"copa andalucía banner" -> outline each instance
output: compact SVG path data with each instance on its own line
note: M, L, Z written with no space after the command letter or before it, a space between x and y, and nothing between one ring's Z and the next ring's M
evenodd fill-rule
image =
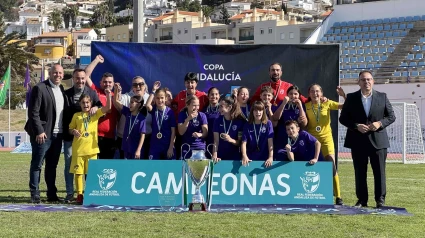
M238 161L222 161L214 166L211 185L212 204L316 204L329 205L333 204L332 183L332 164L328 162L319 162L314 165L310 165L305 162L276 162L269 168L263 168L263 162L251 162L249 166L245 167ZM95 160L89 162L89 169L84 199L84 205L108 205L131 206L178 206L183 204L183 196L182 167L184 162L179 160L173 161L138 160ZM191 183L186 183L188 201L191 202L191 196L195 191L195 186ZM206 200L206 184L200 187Z

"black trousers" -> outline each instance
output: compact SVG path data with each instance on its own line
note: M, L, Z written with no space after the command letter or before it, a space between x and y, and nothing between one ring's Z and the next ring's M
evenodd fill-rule
M98 155L99 159L114 159L116 147L116 143L114 138L108 138L99 136L98 139L98 144L100 152Z
M356 193L358 200L363 203L367 203L368 199L367 174L368 164L369 158L372 169L374 177L374 182L375 202L385 202L386 192L386 165L387 149L376 149L369 141L365 141L364 146L357 148L352 148L351 151L355 173L355 181Z

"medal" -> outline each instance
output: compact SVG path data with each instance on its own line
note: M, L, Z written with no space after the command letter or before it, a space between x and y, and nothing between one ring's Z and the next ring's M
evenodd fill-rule
M163 125L164 116L167 112L167 108L166 107L162 113L162 116L160 120L159 119L159 109L157 108L156 112L155 110L156 121L158 128L157 139L161 139L162 137L162 133L159 131L161 131L162 123Z
M292 144L292 141L290 137L288 137L288 143L291 147L294 146L297 141L299 135L299 133Z
M84 113L82 112L83 123L84 125L85 133L83 135L84 137L88 137L89 136L88 129L88 123L90 122L90 118L89 114L87 117L84 117Z
M133 123L131 121L132 116L130 114L129 126L129 130L126 140L128 140L132 130L137 120L139 113L140 112L138 112Z
M211 108L211 103L207 108L207 112L210 113L217 112L218 110L218 105L216 106L214 106L214 110L212 106Z
M224 139L225 137L226 139L226 134L227 136L229 132L231 127L232 127L232 124L233 120L230 121L230 124L228 129L226 132L226 125L224 115L223 117L223 121L224 133L222 133L220 134L220 138Z
M316 122L318 124L319 124L320 118L320 114L321 106L319 101L317 111L316 111L312 102L311 106L312 104L312 111L315 116ZM316 126L316 128L315 128L317 132L320 132L321 130L321 126Z
M280 90L281 84L282 83L279 79L279 86L277 90L276 91L276 95L275 93L274 99L271 99L275 102L274 105L277 106L276 101L277 98ZM273 88L271 84L270 82L270 86L273 90Z
M249 120L249 115L250 113L248 109L248 105L247 104L245 108L244 106L245 109L245 114L243 109L242 111L242 114L241 114L243 118L247 121Z
M255 123L253 124L255 136L257 147L257 151L260 152L259 143L259 141L262 129L263 124L261 122L260 125L258 136L257 135L255 124Z

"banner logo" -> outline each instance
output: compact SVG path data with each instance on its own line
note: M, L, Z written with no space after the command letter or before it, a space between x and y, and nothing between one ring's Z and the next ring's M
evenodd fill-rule
M117 173L116 170L110 169L105 169L101 172L103 172L103 174L99 174L97 175L99 179L99 185L102 190L108 190L113 187L114 183L115 185Z
M207 72L205 73L198 73L197 76L200 81L225 81L223 80L230 81L234 81L238 80L241 81L241 78L239 74L234 72L234 71L230 73L223 72L221 72L225 70L222 64L204 64L203 69ZM215 71L221 71L217 73Z
M300 177L300 178L302 181L302 185L304 189L307 193L313 193L319 188L320 182L320 174L315 172L306 172L304 177Z

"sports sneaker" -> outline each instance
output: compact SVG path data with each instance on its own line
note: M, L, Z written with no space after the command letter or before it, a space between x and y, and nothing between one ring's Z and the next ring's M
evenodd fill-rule
M74 194L67 194L64 200L65 203L69 203L75 200L74 196L72 195Z
M344 205L342 198L338 197L335 199L335 204L338 205Z
M83 203L83 195L82 194L78 194L78 195L75 201L77 205L82 205Z

